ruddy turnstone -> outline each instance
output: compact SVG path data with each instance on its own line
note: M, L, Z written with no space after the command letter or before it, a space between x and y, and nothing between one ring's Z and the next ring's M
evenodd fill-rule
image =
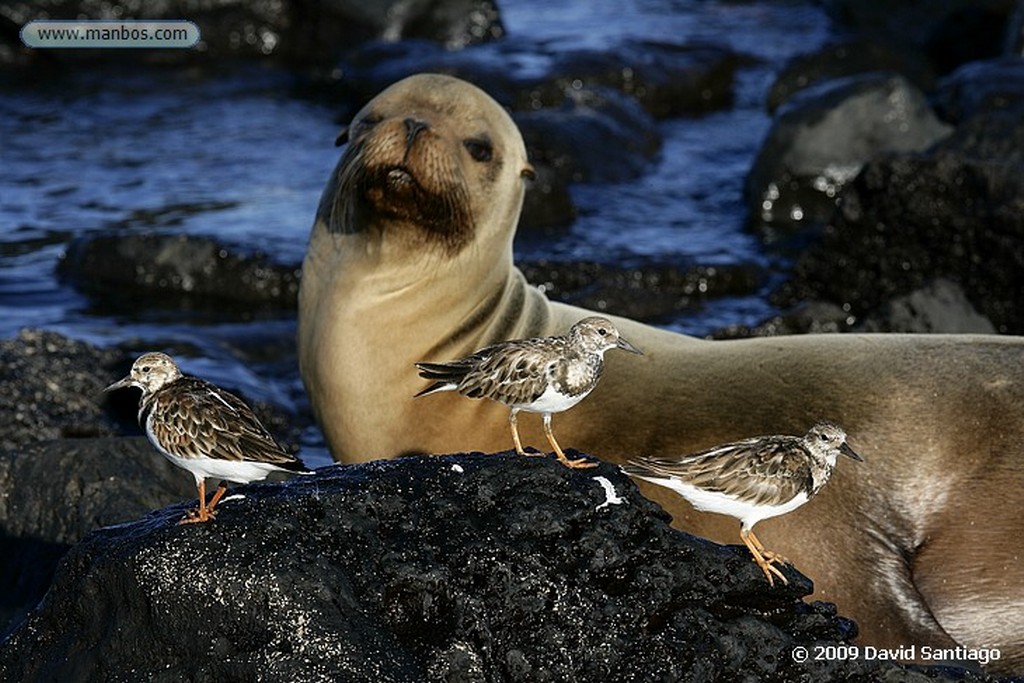
M770 585L774 585L773 574L788 584L788 580L773 564L777 562L789 563L785 558L764 548L752 531L757 522L795 510L816 495L828 480L841 453L857 461L863 460L846 442L846 432L831 421L819 421L803 437L774 435L746 439L677 458L643 458L630 462L622 468L628 475L672 489L699 510L729 515L741 521L741 538L766 576Z
M556 440L551 429L551 414L564 411L576 405L594 389L603 371L605 350L617 348L638 354L643 353L620 336L614 325L603 317L588 317L574 324L567 335L506 341L486 347L463 359L445 363L416 363L420 376L435 382L418 393L417 397L441 391L454 391L471 398L488 398L511 407L509 421L516 452L525 455L517 430L517 414L521 411L541 413L546 436L560 462L571 468L596 467L584 459L572 460L566 457Z
M138 418L150 441L160 453L176 465L192 473L198 489L198 508L188 513L179 523L206 522L216 514L214 509L227 489L223 482L247 483L264 479L273 471L312 474L299 459L283 450L245 403L236 396L201 379L182 374L172 358L162 353L146 353L135 361L129 375L107 387L105 392L131 386L142 389ZM208 477L221 482L208 505L205 500L205 481Z

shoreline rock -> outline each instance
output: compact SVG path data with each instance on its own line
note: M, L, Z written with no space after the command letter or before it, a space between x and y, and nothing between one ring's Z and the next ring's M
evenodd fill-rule
M793 647L847 643L857 632L826 603L803 603L813 584L792 568L785 568L791 585L770 588L742 546L722 546L670 529L665 514L612 464L584 472L568 470L549 458L527 458L510 453L413 457L319 470L315 476L239 487L212 524L178 526L183 504L156 511L138 521L95 531L68 553L46 598L0 649L0 670L5 678L142 678L171 681L200 674L209 679L400 681L678 680L682 679L849 680L851 676L892 681L951 680L978 682L998 679L969 671L862 661L794 661Z

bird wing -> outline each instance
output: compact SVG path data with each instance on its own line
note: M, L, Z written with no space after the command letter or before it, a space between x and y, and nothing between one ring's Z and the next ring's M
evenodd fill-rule
M549 369L554 362L547 351L554 343L557 347L558 338L538 338L504 342L486 347L463 359L446 363L417 363L421 376L438 382L418 394L421 395L439 389L446 384L452 384L460 394L473 398L489 398L510 405L528 404L538 398L546 388Z
M178 457L203 457L228 461L255 461L268 463L293 471L307 471L304 465L294 456L284 451L246 404L233 394L197 378L183 377L173 384L174 391L163 390L156 393L147 420L148 426L158 438L164 450Z
M812 480L808 459L791 457L793 452L803 448L798 437L760 437L736 442L678 458L664 458L648 457L630 461L625 470L629 475L653 478L676 478L706 490L719 492L756 504L773 503L790 499L801 491L809 488Z

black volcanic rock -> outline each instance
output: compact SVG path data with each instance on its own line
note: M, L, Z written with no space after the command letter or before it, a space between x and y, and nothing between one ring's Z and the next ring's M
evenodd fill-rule
M828 80L872 72L887 72L900 74L921 91L928 92L934 87L936 77L926 59L918 53L889 43L858 37L830 43L813 52L798 55L790 59L776 77L766 97L766 109L772 114L795 93Z
M778 291L775 300L784 304L811 299L824 299L841 305L859 318L896 296L907 294L941 276L960 284L972 305L1003 333L1024 333L1024 319L1020 307L1020 292L1024 290L1024 182L1017 166L997 161L975 161L950 153L885 158L869 163L845 192L842 203L819 244L804 252L796 263L793 279Z
M922 50L941 72L948 72L960 64L999 55L1007 38L1008 28L1017 0L906 0L894 3L890 0L822 0L822 5L834 21L846 29L878 39Z
M877 662L793 661L793 646L843 642L856 628L822 603L804 604L811 582L787 567L791 585L770 588L744 548L720 546L671 530L661 510L638 495L636 487L613 466L574 472L549 459L503 454L409 458L321 470L314 476L237 488L242 498L225 500L215 522L204 525L176 525L183 505L158 511L137 522L95 531L68 554L47 597L0 649L0 675L6 680L144 680L387 681L866 680L994 680L958 670L907 668Z
M779 111L746 179L745 194L755 228L771 236L776 232L823 224L832 215L843 189L869 160L888 152L924 150L953 131L938 120L920 91L904 78L894 74L872 73L827 81L799 92Z
M642 267L614 267L594 262L574 262L566 263L544 260L518 263L519 268L530 283L542 289L547 296L554 300L647 322L663 321L681 312L699 308L709 299L732 296L749 296L756 292L767 279L767 273L755 264L679 267L646 264Z
M0 622L0 633L14 620L18 620L43 597L59 561L72 545L98 527L130 521L173 502L196 497L193 478L160 456L144 437L62 439L43 442L0 454Z
M118 433L118 423L103 407L103 388L117 378L124 355L119 351L99 348L49 331L24 328L15 339L0 340L0 442L3 448L10 449L44 440L74 437L112 436ZM110 376L109 381L104 382L103 375Z
M296 308L300 274L300 267L274 263L263 254L238 254L213 238L185 235L103 233L77 238L70 243L58 266L58 274L85 294L101 299L107 307L124 298L130 310L137 310L140 301L173 300L177 306L184 300L191 307L213 307L222 313L226 305L235 304L244 312L254 308L290 310Z

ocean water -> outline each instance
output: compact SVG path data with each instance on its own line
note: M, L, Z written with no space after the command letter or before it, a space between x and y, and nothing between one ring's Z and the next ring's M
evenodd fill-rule
M339 129L336 112L327 104L297 96L293 74L258 65L213 69L141 69L127 65L78 72L0 94L0 336L8 339L24 327L41 327L101 345L120 345L129 350L174 349L185 370L293 411L305 402L294 356L294 318L290 313L224 322L206 312L109 309L59 282L54 270L69 241L81 235L112 230L209 235L245 251L259 250L286 264L300 262L323 184L341 152L332 144ZM572 187L581 214L570 230L517 243L517 258L640 264L757 264L777 273L784 265L744 228L743 179L771 122L763 108L764 93L788 57L818 47L828 35L828 20L812 2L689 0L574 0L552 4L543 0L503 0L500 5L508 34L543 39L550 45L599 48L629 38L722 44L753 58L738 71L733 107L719 113L660 122L664 148L642 177L623 183ZM720 299L664 323L672 329L698 335L731 323L754 323L773 312L764 291L748 297ZM315 465L327 459L316 428L305 431L301 453Z

